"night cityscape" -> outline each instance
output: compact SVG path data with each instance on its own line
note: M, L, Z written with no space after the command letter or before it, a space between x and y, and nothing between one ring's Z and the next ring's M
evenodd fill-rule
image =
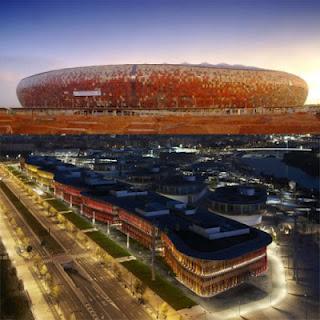
M242 0L158 1L15 0L0 2L0 33L3 43L0 55L0 319L45 320L153 320L297 320L320 319L320 73L319 56L320 4L315 1L254 1Z

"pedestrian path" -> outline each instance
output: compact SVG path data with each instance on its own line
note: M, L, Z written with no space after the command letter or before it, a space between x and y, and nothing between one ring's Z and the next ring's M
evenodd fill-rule
M93 227L93 228L86 229L84 230L80 230L84 233L93 232L93 231L97 231L97 228Z
M55 319L48 305L45 300L41 291L23 258L15 251L16 243L14 239L9 231L4 215L2 211L0 211L0 236L9 256L16 268L18 278L22 279L26 290L32 302L32 312L36 320L46 319L47 320L53 320Z
M136 257L131 255L132 256L128 256L117 258L116 261L120 263L133 260L136 260Z

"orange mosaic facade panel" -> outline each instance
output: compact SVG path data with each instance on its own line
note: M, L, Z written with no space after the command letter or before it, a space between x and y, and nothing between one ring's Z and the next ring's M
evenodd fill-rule
M303 105L307 96L308 90L306 83L299 77L284 72L258 69L245 69L210 67L182 65L148 65L117 65L84 67L56 70L32 76L21 80L17 88L17 95L23 107L34 108L95 108L157 110L196 109L242 108L263 108L298 107Z

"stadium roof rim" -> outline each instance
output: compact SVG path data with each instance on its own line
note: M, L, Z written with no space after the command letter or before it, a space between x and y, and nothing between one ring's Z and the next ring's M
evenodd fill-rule
M185 64L163 63L140 63L136 64L110 64L94 65L82 66L70 67L55 69L38 73L22 78L20 82L26 79L45 74L57 71L68 70L80 68L92 68L96 67L119 66L131 66L135 65L140 66L159 66L163 65L174 66L188 67L214 69L229 70L233 70L254 71L273 72L277 72L290 75L297 77L297 75L283 71L277 70L266 69L255 67L247 67L243 66L243 67L236 65L223 65L225 64L219 65L220 64L215 65L193 64ZM299 78L303 80L300 76Z

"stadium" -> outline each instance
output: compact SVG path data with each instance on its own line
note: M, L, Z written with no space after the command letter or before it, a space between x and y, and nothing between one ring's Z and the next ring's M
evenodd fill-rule
M30 108L76 108L122 110L153 110L154 112L168 110L177 111L190 110L199 111L203 109L225 110L253 109L257 112L261 109L270 109L296 107L302 107L308 94L307 84L300 78L294 75L283 72L244 67L231 67L160 64L162 65L134 64L132 65L112 65L71 68L51 71L35 75L21 80L17 88L17 96L22 106Z
M285 72L268 70L238 65L144 64L127 64L123 65L108 65L68 68L41 73L22 79L17 86L17 96L23 108L0 108L0 134L168 134L172 135L185 134L303 134L320 133L319 105L304 105L308 92L307 82L297 76Z

